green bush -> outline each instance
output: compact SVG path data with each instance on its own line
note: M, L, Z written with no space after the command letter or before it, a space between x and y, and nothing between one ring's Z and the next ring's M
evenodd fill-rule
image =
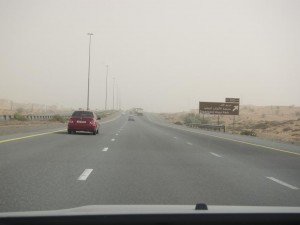
M256 136L256 134L254 130L244 130L239 133L242 135L255 136Z
M19 113L15 113L14 115L14 119L17 120L22 121L26 121L27 120L23 115Z

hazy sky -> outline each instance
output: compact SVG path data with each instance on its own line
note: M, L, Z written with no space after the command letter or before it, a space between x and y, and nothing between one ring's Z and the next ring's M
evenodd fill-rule
M231 1L172 0L168 1L160 0L153 1L135 0L60 1L50 0L23 1L7 0L0 0L0 98L10 99L17 102L28 102L63 105L67 107L86 107L87 92L89 31L93 33L91 46L90 101L90 108L104 109L105 91L106 64L109 64L108 95L108 106L112 109L113 76L116 80L115 103L117 99L117 85L120 93L122 108L141 107L148 111L184 111L197 108L199 101L224 101L226 97L240 97L242 104L269 105L300 105L300 1L281 0Z

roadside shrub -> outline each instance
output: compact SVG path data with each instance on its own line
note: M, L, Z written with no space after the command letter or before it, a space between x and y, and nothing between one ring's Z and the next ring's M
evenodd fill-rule
M207 118L202 119L204 118L198 114L190 113L188 114L184 116L183 115L183 120L184 124L195 123L200 123L205 124L210 122L210 119L206 117Z
M188 113L190 114L185 115L183 119L184 123L184 124L195 123L200 123L201 121L200 117L198 117L200 116L192 113Z
M96 113L97 117L101 117L101 119L113 114L119 111L113 110L105 110L107 111L98 112ZM131 113L133 113L132 111Z
M255 129L267 129L269 127L267 123L259 123L257 124L256 124L252 127Z
M236 131L242 131L244 128L245 127L239 126L235 126L234 129ZM232 129L233 128L229 126L228 128L226 129L230 128L228 129Z
M105 112L101 112L96 114L98 118L99 116L101 119L107 117L107 115L111 115L109 113Z
M288 127L284 128L283 131L286 131L284 132L292 130L292 128Z
M284 124L284 122L276 121L268 121L267 123L271 126L279 126L283 124Z
M255 136L256 136L256 134L254 130L244 130L239 133L242 135Z
M22 121L26 121L27 120L23 115L19 113L15 113L14 115L14 119L17 120Z
M25 110L21 107L16 109L17 113L21 114L21 113Z
M179 121L177 121L173 124L179 125L183 125L183 123Z
M57 114L56 114L52 117L51 121L58 121L62 123L66 122L66 119L63 117Z

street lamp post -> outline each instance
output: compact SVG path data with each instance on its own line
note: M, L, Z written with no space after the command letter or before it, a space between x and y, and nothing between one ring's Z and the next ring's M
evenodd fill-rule
M105 110L107 110L107 90L108 76L108 65L106 65L106 71L107 69L106 74L106 92L105 105Z
M89 33L86 35L89 35L89 57L88 72L88 86L87 101L87 110L89 110L89 88L90 84L89 86L90 82L90 53L91 41L91 37L93 34L94 33Z
M119 91L118 82L117 85L117 94L116 98L117 96L116 103L116 109L119 110Z
M114 92L115 84L115 76L113 79L113 111L114 109L114 94L115 90Z
M121 110L121 90L119 90L119 110Z

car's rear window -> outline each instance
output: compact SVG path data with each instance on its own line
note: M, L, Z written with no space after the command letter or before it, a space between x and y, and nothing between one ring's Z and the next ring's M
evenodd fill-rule
M93 113L92 112L84 111L75 111L72 115L72 117L93 117Z

